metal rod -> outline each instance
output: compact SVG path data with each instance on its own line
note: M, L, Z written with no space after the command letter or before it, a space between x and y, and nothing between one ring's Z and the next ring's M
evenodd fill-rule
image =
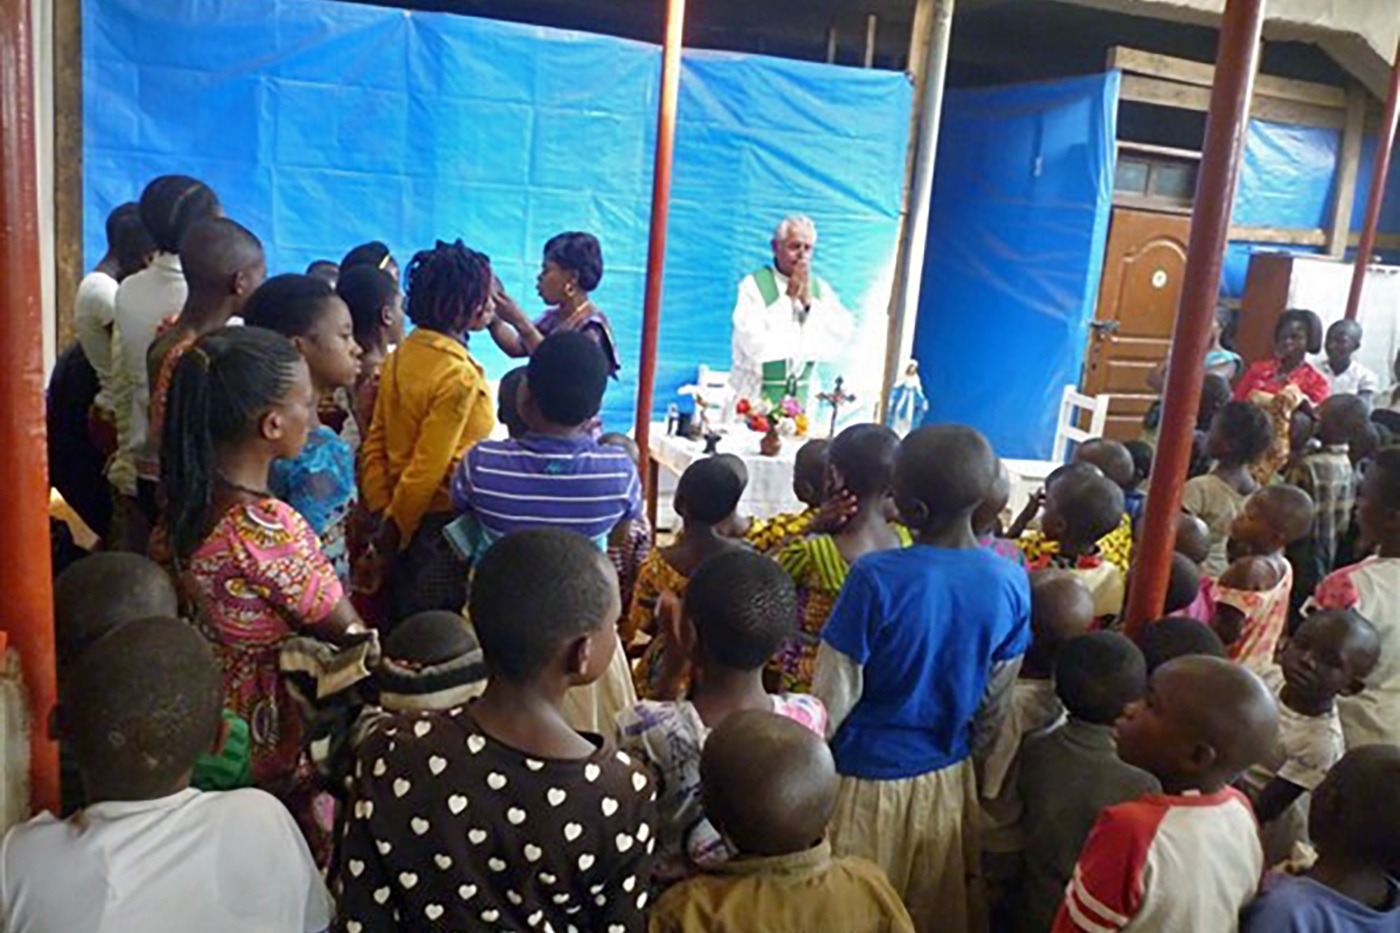
M1130 636L1161 614L1168 585L1183 487L1189 464L1211 328L1216 311L1220 279L1260 51L1265 0L1228 0L1224 13L1185 268L1180 307L1175 324L1157 450L1149 489L1144 531L1134 557L1134 570L1125 615Z
M1357 252L1345 315L1346 319L1355 319L1358 315L1368 269L1374 252L1378 228L1397 132L1397 121L1400 117L1400 45L1398 45L1391 71L1391 80L1373 170L1364 223Z
M0 626L19 654L29 708L31 808L57 810L59 802L58 749L47 737L47 721L55 700L55 662L44 428L43 326L40 276L31 4L28 0L0 0L0 269L0 406L0 446L7 452L0 460L0 484L8 498L6 534L0 538L0 591L6 595Z
M635 439L640 451L639 473L643 477L649 477L649 444L653 404L667 228L668 221L685 13L685 0L667 0L667 14L658 115L645 294L635 427Z
M830 64L835 63L837 51L838 39L836 26L834 24L828 27L827 36L826 63Z
M875 58L878 23L878 14L871 13L867 15L865 48L864 55L864 66L867 70L873 67Z

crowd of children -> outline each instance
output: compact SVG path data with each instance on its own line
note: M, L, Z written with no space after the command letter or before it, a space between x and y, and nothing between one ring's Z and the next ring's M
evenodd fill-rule
M1152 461L1150 443L1085 442L1007 528L1010 475L987 440L971 427L937 424L905 436L868 423L801 447L792 479L803 512L755 519L738 512L748 475L736 456L702 458L679 478L676 540L655 543L642 506L635 444L601 431L597 413L619 365L607 320L589 298L602 276L602 250L589 234L565 233L546 244L538 293L552 308L534 321L504 291L485 254L442 241L400 266L380 242L296 274L268 274L259 242L196 180L168 175L112 216L110 254L83 286L83 353L93 357L92 448L104 452L113 501L100 552L71 565L55 588L60 700L50 722L65 764L65 811L14 827L0 845L0 926L12 933L91 930L338 931L766 932L1400 931L1400 450L1375 443L1355 327L1333 328L1321 373L1300 359L1313 327L1302 313L1280 323L1278 360L1251 368L1238 402L1216 387L1201 415L1209 436L1185 490L1164 617L1127 636L1119 630ZM524 363L492 394L469 341L483 330ZM1280 414L1291 429L1278 459Z

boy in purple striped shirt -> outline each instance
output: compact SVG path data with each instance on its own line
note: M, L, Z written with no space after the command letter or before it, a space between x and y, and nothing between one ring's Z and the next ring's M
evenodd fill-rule
M514 402L529 433L509 440L481 442L467 453L456 472L450 489L455 510L472 516L472 548L478 555L502 536L525 529L556 528L585 536L605 550L611 537L626 537L631 523L642 516L641 483L635 466L625 449L601 445L591 436L591 423L599 410L609 376L608 361L595 342L578 332L561 332L548 337L532 355Z

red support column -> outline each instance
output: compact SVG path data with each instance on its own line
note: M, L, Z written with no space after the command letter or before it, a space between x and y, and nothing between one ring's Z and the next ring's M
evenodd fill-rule
M1125 611L1129 635L1160 615L1167 590L1182 490L1190 459L1195 421L1204 375L1204 359L1217 306L1220 279L1260 49L1265 0L1228 0L1224 14L1200 172L1198 178L1180 307L1175 324L1156 457L1150 483L1144 533L1134 558L1134 574Z
M667 0L667 14L658 115L643 322L634 438L640 450L639 474L652 484L649 447L652 413L667 231L685 13L685 0ZM656 496L655 488L647 490L650 496Z
M1397 121L1400 117L1400 46L1397 47L1391 73L1391 80L1374 165L1363 228L1358 248L1345 315L1346 319L1355 319L1358 314L1368 268L1374 251L1381 211L1397 133ZM1350 205L1342 205L1339 209L1348 210Z
M8 502L5 533L0 539L0 593L5 594L0 626L20 655L31 715L31 803L35 809L57 809L59 800L57 748L46 738L47 719L55 698L55 683L51 572L48 526L48 484L45 459L44 387L35 151L32 37L29 0L0 0L0 451L0 483Z

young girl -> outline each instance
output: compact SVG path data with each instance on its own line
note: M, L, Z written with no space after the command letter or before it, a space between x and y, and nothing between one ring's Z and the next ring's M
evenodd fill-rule
M354 338L361 350L360 367L352 395L352 413L362 437L370 428L383 365L391 348L401 342L404 336L404 321L401 292L397 280L387 272L373 266L363 265L354 267L342 273L336 285L336 292L349 308L354 328Z
M1210 553L1202 567L1207 577L1218 578L1228 566L1226 546L1231 524L1247 497L1259 487L1249 468L1264 455L1273 442L1273 430L1263 410L1246 402L1230 402L1222 408L1213 421L1208 441L1208 453L1217 462L1209 473L1189 480L1183 489L1182 509L1205 522L1210 531Z
M809 535L785 547L777 561L796 583L798 599L797 632L789 638L768 667L780 678L783 691L810 692L821 631L839 594L852 564L867 553L910 545L909 530L891 522L893 468L900 438L891 430L881 425L861 424L847 428L830 444L827 485L830 490L844 489L855 496L858 504L855 514L837 533Z
M288 274L272 278L255 292L243 312L246 324L273 330L290 339L306 361L318 400L353 384L359 370L360 349L354 341L349 310L326 281L304 275ZM350 559L347 541L347 519L357 498L353 451L337 432L314 416L305 445L297 456L273 461L269 485L272 492L297 510L321 539L323 550L343 584L349 581Z
M407 315L417 327L385 360L371 426L361 451L361 489L367 508L379 518L380 529L365 560L364 587L375 591L387 572L392 617L397 620L431 608L458 612L465 602L465 571L441 533L454 517L447 487L457 463L471 446L490 435L496 421L483 369L467 351L468 333L485 329L492 319L490 289L493 277L488 257L467 248L460 240L416 253L408 271Z
M669 639L657 622L658 605L664 594L683 596L690 578L703 562L718 554L745 549L743 545L718 534L716 526L732 514L744 490L744 481L729 463L718 457L695 462L683 474L678 484L674 502L676 512L684 520L680 542L669 547L652 550L642 563L637 576L631 608L623 622L621 636L624 647L631 647L638 634L652 637L635 672L638 695L646 700L655 697L661 675L668 662Z
M253 782L283 799L315 847L324 853L330 824L313 816L314 787L311 766L301 746L301 726L278 670L279 644L298 631L339 643L355 641L366 633L310 527L292 507L277 499L267 487L272 461L299 455L314 417L315 396L307 363L286 338L258 327L224 328L203 337L178 361L172 382L162 452L165 500L182 506L171 510L166 525L174 567L222 663L226 706L249 723Z

